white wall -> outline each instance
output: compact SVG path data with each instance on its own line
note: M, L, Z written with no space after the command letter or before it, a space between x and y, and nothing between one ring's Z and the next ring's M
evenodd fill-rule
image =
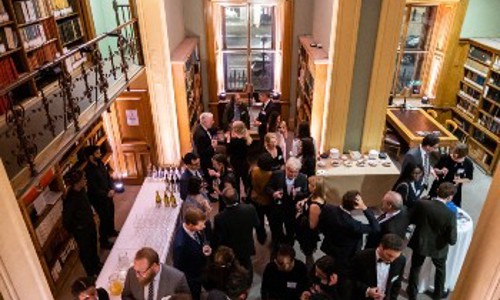
M165 8L169 41L169 47L171 54L175 49L182 41L185 37L184 25L183 0L165 0Z
M317 43L321 43L324 49L328 52L329 48L330 40L331 24L333 9L333 0L314 0L314 9L312 19L312 33Z

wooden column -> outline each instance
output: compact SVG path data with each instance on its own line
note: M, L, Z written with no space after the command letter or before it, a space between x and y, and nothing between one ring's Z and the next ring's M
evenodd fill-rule
M452 297L453 300L467 300L471 299L494 300L500 299L500 257L499 253L500 245L500 203L499 199L500 193L500 168L498 168L492 181L488 195L483 207L464 263L462 267L460 275Z
M152 112L153 125L155 133L157 149L158 161L159 165L172 164L177 164L180 160L180 143L174 94L171 63L170 62L171 49L169 49L167 24L164 0L149 0L147 1L137 1L137 10L140 26L141 39L147 73L148 90L150 94L150 100Z
M334 147L339 149L343 149L346 132L352 81L354 65L359 21L361 5L361 0L341 0L334 1L331 27L332 26L330 41L330 51L329 56L332 61L329 67L325 98L322 135L319 151L324 151Z
M373 149L380 149L386 117L387 101L390 91L394 74L394 62L396 58L396 51L402 22L405 0L383 0L380 15L377 36L376 46L371 75L367 106L364 121L361 149L363 153Z
M1 202L0 206L2 214L0 221L0 282L0 292L5 299L21 300L26 299L37 299L46 300L53 299L49 286L47 282L31 238L25 224L21 211L7 175L2 161L0 159L0 178Z

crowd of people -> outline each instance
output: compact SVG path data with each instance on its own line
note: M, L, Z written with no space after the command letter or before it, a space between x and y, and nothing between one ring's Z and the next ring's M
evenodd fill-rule
M213 115L207 112L201 114L199 123L193 135L194 151L183 155L185 170L180 179L180 196L183 201L181 221L173 238L173 266L162 264L156 252L148 247L138 251L126 278L122 299L161 299L170 295L174 299L246 299L253 280L252 256L256 253L254 238L262 245L269 243L272 255L262 275L261 299L302 299L396 299L400 293L406 259L402 253L406 246L412 248L411 267L406 291L410 300L416 299L419 273L425 258L430 257L436 268L433 299L441 299L447 295L444 285L448 247L457 241L456 215L461 203L461 186L472 179L473 167L467 156L467 147L461 143L435 162L433 156L439 148L439 137L429 133L419 147L409 150L403 158L401 176L383 198L379 209L368 208L358 190L345 192L339 205L330 203L323 176L316 176L317 151L307 123L300 124L291 148L286 150L287 126L281 119L276 106L263 92L259 97L262 107L253 125L257 127L260 140L256 157L249 157L254 143L249 133L250 120L247 107L236 97L225 108L223 123L225 139L216 138ZM90 203L104 216L89 199L110 200L113 196L106 184L100 190L90 185L86 193L83 173L76 172L69 178L70 188L64 207L66 217L64 222L85 254L80 257L89 276L95 275L99 265L94 254L96 250L89 242L96 243L96 230L87 238L77 237L89 227L95 226L91 217ZM114 228L101 222L104 243L115 233ZM75 289L75 295L88 291L89 283ZM305 261L297 259L296 248L305 254ZM324 255L315 261L319 248Z

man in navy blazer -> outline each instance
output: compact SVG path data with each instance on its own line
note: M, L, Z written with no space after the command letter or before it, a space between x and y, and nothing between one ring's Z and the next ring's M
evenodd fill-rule
M185 212L182 225L177 228L173 243L173 261L174 267L184 272L186 276L192 295L194 300L199 300L201 292L202 272L206 262L206 257L211 254L211 248L205 240L202 233L205 228L206 216L200 209L193 207L188 207Z
M340 273L344 275L350 260L357 251L361 250L363 234L370 234L380 231L380 226L373 213L364 203L359 192L355 190L347 191L343 196L341 206L337 206L328 204L323 206L322 213L319 224L320 231L324 234L324 237L321 249L324 253L331 256L338 262L340 269ZM362 210L369 223L365 224L353 218L352 213L355 210Z
M180 183L180 195L182 200L186 199L188 192L188 183L190 178L195 176L203 179L202 175L200 168L200 158L194 152L188 152L183 158L183 162L186 166L185 171L181 174Z
M406 259L401 253L404 248L404 240L396 234L387 234L383 236L379 246L375 249L367 249L357 253L353 258L351 264L350 276L353 284L352 296L352 300L371 299L396 300L401 289L401 285Z

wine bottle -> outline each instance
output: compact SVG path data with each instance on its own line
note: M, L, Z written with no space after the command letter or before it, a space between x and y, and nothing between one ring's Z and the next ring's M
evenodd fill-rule
M169 207L170 205L170 200L168 196L168 192L166 189L164 192L164 200L163 198L164 205L165 207Z
M159 191L156 191L155 201L156 205L156 207L160 207L161 205L161 201L162 201L161 197L159 193Z
M173 190L170 194L170 200L169 200L171 207L175 208L176 206L177 208L177 204L176 199L174 195Z

